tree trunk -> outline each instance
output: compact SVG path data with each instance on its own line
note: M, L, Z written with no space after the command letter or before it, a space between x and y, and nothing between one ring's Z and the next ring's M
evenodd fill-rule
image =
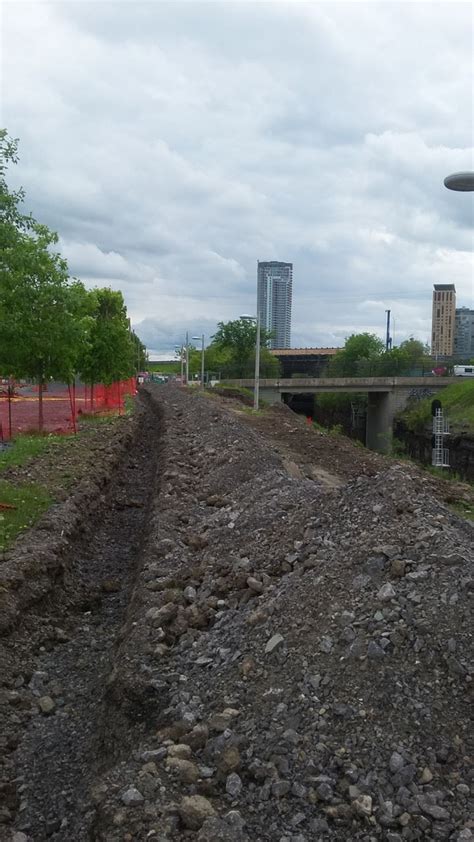
M9 439L12 440L12 398L13 386L11 377L9 377L8 384L8 413L9 435Z
M38 381L39 389L38 395L39 399L38 412L38 428L40 433L42 433L44 425L43 410L43 377L41 376Z

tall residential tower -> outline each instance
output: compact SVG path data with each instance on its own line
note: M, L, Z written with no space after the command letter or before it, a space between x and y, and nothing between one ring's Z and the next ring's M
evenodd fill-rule
M259 262L258 267L257 303L261 326L268 331L272 332L273 336L270 342L270 348L289 348L291 344L291 316L293 264L276 261Z
M454 347L456 300L455 284L435 284L433 294L432 320L431 351L433 356L449 357L453 355Z

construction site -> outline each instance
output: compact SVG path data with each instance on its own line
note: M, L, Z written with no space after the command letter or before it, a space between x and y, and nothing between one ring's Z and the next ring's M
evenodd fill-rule
M169 842L268 842L473 840L472 656L473 526L459 511L474 504L473 486L432 476L412 463L367 450L348 439L314 429L283 404L254 413L240 401L171 384L142 386L133 410L107 424L93 426L68 449L44 451L35 461L4 471L4 478L17 483L39 477L51 487L55 503L3 553L0 566L0 842ZM71 480L67 488L57 480L61 472Z

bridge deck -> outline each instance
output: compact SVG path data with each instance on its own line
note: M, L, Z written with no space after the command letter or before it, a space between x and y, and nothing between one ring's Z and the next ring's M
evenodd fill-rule
M356 392L390 392L398 389L417 388L423 388L437 390L458 382L460 377L422 376L420 377L374 377L352 378L308 378L276 379L259 379L260 389L269 389L284 392L303 393L339 391ZM254 379L226 380L230 385L248 388L254 388Z

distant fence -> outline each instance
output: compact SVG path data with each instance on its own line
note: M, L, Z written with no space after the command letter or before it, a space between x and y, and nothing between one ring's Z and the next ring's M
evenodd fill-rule
M131 378L126 380L116 382L107 387L102 384L87 385L80 383L69 385L55 382L47 384L43 392L43 431L48 432L61 433L76 432L77 422L82 414L101 414L109 412L123 412L125 397L136 394L136 378ZM39 432L39 399L38 386L29 384L13 384L9 387L7 382L0 385L0 440L10 439L19 433Z

